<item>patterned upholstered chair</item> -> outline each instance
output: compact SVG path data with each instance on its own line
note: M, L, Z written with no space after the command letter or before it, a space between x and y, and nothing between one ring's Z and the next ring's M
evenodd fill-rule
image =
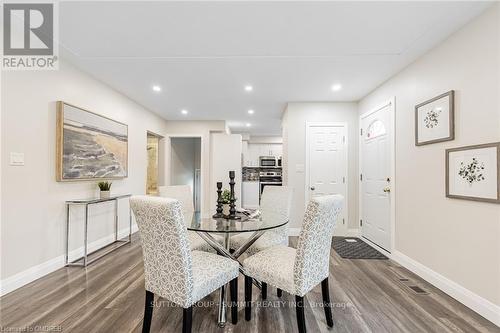
M292 198L293 194L293 190L286 186L266 186L262 194L260 209L263 219L267 213L278 213L283 215L289 217ZM274 230L270 230L265 232L245 253L249 255L252 255L269 247L276 245L288 245L288 224ZM249 233L242 233L235 236L231 237L231 249L236 250L245 243L250 235Z
M190 250L186 228L179 201L174 199L146 196L135 196L130 199L130 204L138 225L142 243L144 263L146 297L143 327L143 332L149 332L153 309L153 303L155 294L183 307L183 332L191 332L192 305L222 286L230 282L232 305L237 304L237 293L232 291L237 290L237 278L239 274L239 264L235 261L212 253ZM237 306L231 306L233 324L237 323Z
M304 296L314 287L321 282L325 314L328 326L333 326L328 283L330 253L333 229L342 207L343 197L336 194L313 198L309 203L305 215L301 232L299 237L297 249L281 245L277 245L264 250L244 260L243 265L246 272L245 281L245 320L251 320L251 304L252 278L274 286L295 295L298 329L300 333L306 333L304 310Z
M176 185L172 186L159 186L159 195L162 197L177 199L181 204L182 209L184 216L191 216L194 212L193 196L189 185ZM188 237L190 245L191 250L197 250L202 251L211 252L215 253L215 250L195 232L188 232Z

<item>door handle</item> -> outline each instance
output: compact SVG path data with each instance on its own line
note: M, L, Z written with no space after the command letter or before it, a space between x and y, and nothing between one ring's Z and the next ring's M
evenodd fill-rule
M391 192L391 188L389 186L385 186L387 187L384 187L383 192L387 193Z
M316 189L314 188L316 187L312 186L311 185L310 190L314 191Z

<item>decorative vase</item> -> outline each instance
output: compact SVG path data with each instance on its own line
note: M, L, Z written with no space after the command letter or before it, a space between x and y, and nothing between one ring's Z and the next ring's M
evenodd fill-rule
M107 191L100 191L100 198L102 199L106 199L110 198L110 192L109 190Z
M230 204L223 204L223 211L222 213L226 216L230 214Z

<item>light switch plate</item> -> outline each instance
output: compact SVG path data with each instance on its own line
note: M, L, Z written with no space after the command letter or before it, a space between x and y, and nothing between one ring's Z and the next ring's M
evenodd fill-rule
M13 166L24 166L24 153L11 152L10 155L10 165Z

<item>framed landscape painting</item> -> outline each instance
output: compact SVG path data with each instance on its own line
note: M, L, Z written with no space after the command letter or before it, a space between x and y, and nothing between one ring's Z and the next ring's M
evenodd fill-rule
M418 146L440 142L449 141L454 139L454 90L450 91L415 106L415 144Z
M124 124L72 105L59 101L57 105L56 164L56 175L57 181L70 181L104 179L122 178L127 177L128 163L128 126Z
M500 203L500 142L456 148L446 150L446 196L450 198L454 198L479 201L495 203Z

